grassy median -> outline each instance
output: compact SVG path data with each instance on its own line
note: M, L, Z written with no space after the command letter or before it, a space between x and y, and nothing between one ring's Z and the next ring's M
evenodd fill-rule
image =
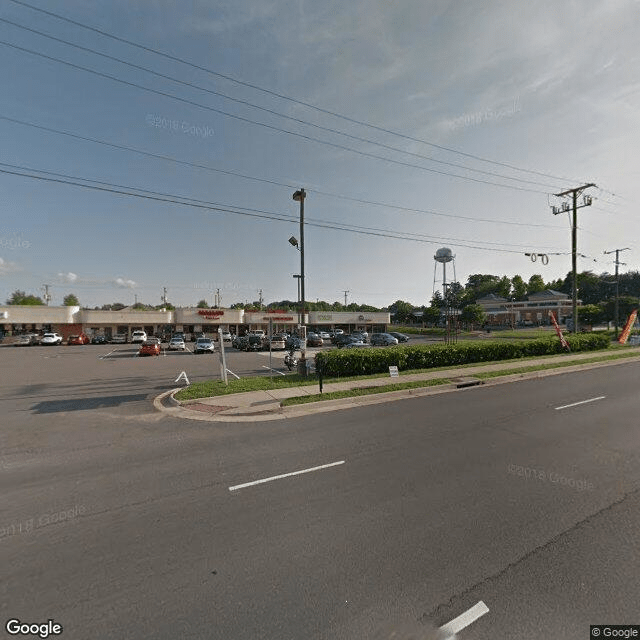
M273 376L265 375L229 380L228 387L220 380L211 380L192 384L176 393L175 398L180 401L254 391L270 390L294 387L319 385L318 377L314 374L304 378L294 372L283 376ZM489 365L516 363L523 365L499 371L482 373L469 373L479 378L487 378L567 366L584 363L584 364L631 357L640 355L639 350L625 351L630 348L615 344L606 351L593 352L590 358L576 358L573 353L560 354L563 362L526 366L526 360L520 358L502 361L482 362L456 366L455 369L475 369ZM388 374L371 374L367 375L344 377L325 377L322 383L343 382L388 378ZM434 373L450 370L455 367L439 367L427 369L400 371L400 377L415 374ZM535 360L544 360L559 357L557 355L537 356ZM329 394L321 394L323 399ZM598 357L598 353L606 354ZM308 398L315 396L304 396Z
M446 378L436 378L434 379L397 383L372 387L362 387L349 390L330 392L319 394L300 396L285 399L281 402L281 406L288 406L302 404L319 401L323 401L374 394L417 388L436 386L448 384L452 381Z

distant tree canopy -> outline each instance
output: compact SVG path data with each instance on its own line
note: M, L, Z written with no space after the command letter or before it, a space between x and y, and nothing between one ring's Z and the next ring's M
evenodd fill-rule
M15 290L7 300L6 303L8 305L29 305L31 306L44 305L43 300L39 297L31 294L27 295L24 291Z
M210 307L206 301L207 300L202 299L197 303L196 307L202 309L206 309Z
M63 305L66 306L79 306L79 301L77 297L73 294L67 294L63 299Z

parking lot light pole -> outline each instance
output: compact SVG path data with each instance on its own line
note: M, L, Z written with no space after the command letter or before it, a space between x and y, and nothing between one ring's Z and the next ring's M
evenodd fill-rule
M293 200L300 203L300 245L299 247L301 259L300 276L300 294L301 316L302 334L301 339L302 343L301 358L303 365L306 369L306 348L305 311L305 282L304 259L304 202L306 195L306 191L302 188L294 192L293 196Z

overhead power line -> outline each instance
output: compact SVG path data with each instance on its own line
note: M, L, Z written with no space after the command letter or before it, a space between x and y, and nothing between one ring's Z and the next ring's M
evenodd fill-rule
M138 154L149 157L182 165L233 176L240 178L283 187L289 189L297 189L297 185L275 181L229 170L225 170L207 165L178 159L171 156L149 152L137 148L111 142L41 125L34 123L6 116L0 115L1 120L72 138ZM433 210L407 207L393 204L380 202L343 195L317 189L310 189L306 191L326 196L353 202L414 213L478 222L528 227L563 228L553 225L505 221L438 212Z
M546 194L549 192L512 185L508 185L430 168L389 158L343 145L331 142L258 121L225 111L165 92L119 78L115 76L73 63L24 47L0 40L0 44L51 61L132 87L151 93L165 97L250 124L263 127L276 132L283 133L309 141L316 142L323 145L401 166L409 167L436 174L503 188L536 193Z
M231 82L311 109L342 120L414 142L420 143L444 151L521 172L540 176L563 182L577 182L576 180L520 167L507 163L472 154L404 134L353 118L344 115L280 93L235 78L170 54L112 34L106 31L69 18L65 16L37 7L21 0L9 0L13 3L47 15L101 35L116 41L185 65Z
M354 140L439 164L498 178L556 189L557 185L548 184L475 168L457 163L442 160L421 154L412 152L373 140L321 125L298 118L240 99L228 95L148 68L114 56L109 55L88 47L83 46L0 17L0 21L5 23L77 49L99 56L185 86L241 104L297 123Z
M122 195L215 211L223 212L257 218L267 219L296 224L298 216L281 214L231 205L222 205L218 203L210 203L185 196L172 195L139 188L115 184L48 171L4 163L0 163L0 166L9 167L17 170L0 169L0 173L90 189ZM505 246L504 243L482 243L500 245L493 247L483 247L476 244L464 244L472 241L453 238L431 237L426 235L350 225L334 222L311 219L307 222L309 226L349 232L432 244L437 241L452 240L462 247L509 253L521 253L522 251L499 248ZM32 175L39 172L46 175Z

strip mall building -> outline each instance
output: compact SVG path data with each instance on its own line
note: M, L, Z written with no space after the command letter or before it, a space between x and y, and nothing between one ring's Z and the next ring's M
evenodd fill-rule
M172 310L140 311L127 308L120 311L110 311L83 309L77 306L60 307L7 305L0 307L0 328L5 335L15 335L32 332L37 333L50 331L56 332L65 337L83 332L87 334L103 334L108 337L120 332L129 336L133 330L142 329L150 335L160 335L175 331L189 333L217 334L218 328L241 335L251 330L261 329L268 333L270 326L274 333L283 331L292 332L299 323L298 313L281 310L257 311L246 311L242 309L201 309L190 307ZM309 312L303 317L307 328L321 330L342 329L346 332L365 330L371 333L385 331L390 322L390 314L386 312Z

